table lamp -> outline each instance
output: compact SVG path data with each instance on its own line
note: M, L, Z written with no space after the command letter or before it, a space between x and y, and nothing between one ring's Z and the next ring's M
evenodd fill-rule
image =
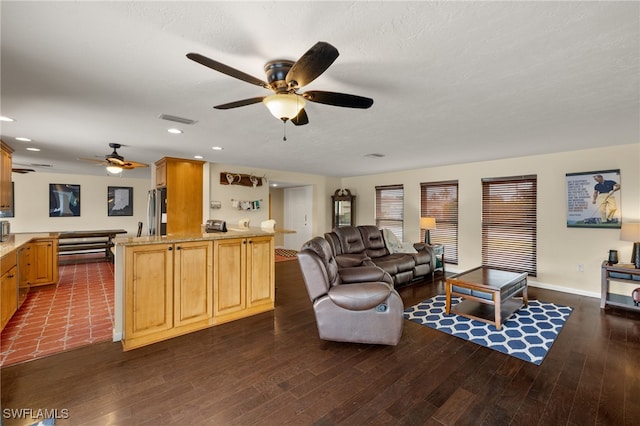
M421 217L420 222L420 228L426 230L425 233L425 243L429 245L431 244L430 237L430 230L432 229L436 229L436 219L432 217Z
M631 263L633 263L636 269L640 269L640 223L623 223L621 228L620 239L624 241L631 241L634 243L633 246L631 259Z

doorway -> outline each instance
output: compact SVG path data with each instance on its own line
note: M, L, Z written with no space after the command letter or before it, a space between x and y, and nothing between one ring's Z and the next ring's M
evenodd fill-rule
M295 250L299 250L302 245L307 241L311 239L313 218L312 217L313 195L313 186L304 186L284 188L284 229L295 231L295 233L291 233L285 234L284 241L285 248Z

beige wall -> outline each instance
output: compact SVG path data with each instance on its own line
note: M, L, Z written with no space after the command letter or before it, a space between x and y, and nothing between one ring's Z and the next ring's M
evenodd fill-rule
M241 173L264 177L269 181L287 182L301 186L308 185L313 186L313 235L321 235L331 228L330 202L331 196L340 185L339 178L267 169L254 168L218 163L210 163L210 200L222 201L222 209L209 209L209 218L226 220L230 224L237 225L238 220L245 217L251 219L251 226L259 226L260 222L268 219L269 205L269 191L268 182L257 188L220 184L220 172L227 172ZM247 200L261 199L261 211L241 211L232 207L230 199ZM276 226L276 230L283 227L284 218Z
M270 199L269 209L270 211L270 219L275 220L277 224L284 224L284 188L270 187L269 193ZM276 234L275 238L274 243L276 247L284 247L284 234Z
M640 221L640 143L604 148L413 170L367 176L340 178L209 163L208 199L204 199L205 217L225 219L231 223L243 216L249 217L254 225L269 218L269 189L267 185L258 189L219 184L219 172L227 171L265 176L271 181L289 182L313 187L313 235L321 235L331 229L331 195L339 188L349 188L357 197L356 224L374 224L375 185L403 184L405 189L405 239L410 242L419 240L420 182L458 179L459 184L459 264L449 270L464 270L480 264L481 228L481 178L533 174L538 175L538 276L531 280L535 285L598 297L600 265L610 249L618 249L622 262L629 262L632 243L619 241L619 231L606 229L579 229L566 227L566 198L565 173L621 169L621 208L623 221ZM13 232L25 232L120 228L135 234L138 220L146 223L146 196L151 180L77 175L37 173L23 175L14 173L16 217L10 219ZM81 184L82 216L73 218L48 218L48 187L49 183ZM108 186L134 186L134 217L107 217L106 195ZM260 212L240 212L231 208L231 199L263 199ZM208 208L210 200L221 200L224 209L217 210ZM577 271L578 263L584 265L584 272Z
M15 203L15 218L9 218L12 233L51 231L61 231L107 229L124 229L134 236L137 231L137 222L142 221L146 225L147 192L150 187L150 179L134 179L123 177L93 176L69 174L47 173L36 172L25 174L13 173L12 177L15 187L14 205ZM77 217L49 217L49 183L72 184L79 184L80 188L81 215ZM108 186L114 186L133 187L133 216L107 216L107 196Z
M592 296L600 296L600 264L607 256L609 249L617 249L623 262L630 262L632 243L619 240L619 230L566 228L566 173L616 169L621 169L621 208L623 221L640 221L640 143L603 148L448 166L349 178L343 178L342 186L351 190L357 197L357 224L375 224L375 185L403 184L405 197L404 233L406 241L419 241L420 182L458 180L459 184L459 264L450 269L464 270L481 265L481 178L496 177L535 174L538 179L538 276L531 279L539 285ZM578 264L584 265L584 272L578 271Z

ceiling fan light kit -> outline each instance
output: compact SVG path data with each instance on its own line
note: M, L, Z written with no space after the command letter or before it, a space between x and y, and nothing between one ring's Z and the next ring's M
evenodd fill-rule
M295 94L289 93L285 94L276 94L265 97L262 101L267 107L273 116L283 121L295 118L304 107L306 103L304 99Z
M110 165L106 167L107 172L113 174L118 174L122 173L123 170L122 167Z

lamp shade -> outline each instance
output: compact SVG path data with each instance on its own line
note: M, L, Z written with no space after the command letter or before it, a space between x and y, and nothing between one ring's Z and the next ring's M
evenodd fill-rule
M640 223L623 223L621 227L620 240L627 241L636 242L640 242Z
M107 172L111 173L112 174L118 174L122 172L123 170L123 168L122 167L110 165L106 167Z
M420 228L429 230L436 229L436 219L432 217L421 217L420 222Z
M267 106L273 116L284 121L295 118L306 103L303 97L289 93L287 94L275 94L264 98L262 102Z

